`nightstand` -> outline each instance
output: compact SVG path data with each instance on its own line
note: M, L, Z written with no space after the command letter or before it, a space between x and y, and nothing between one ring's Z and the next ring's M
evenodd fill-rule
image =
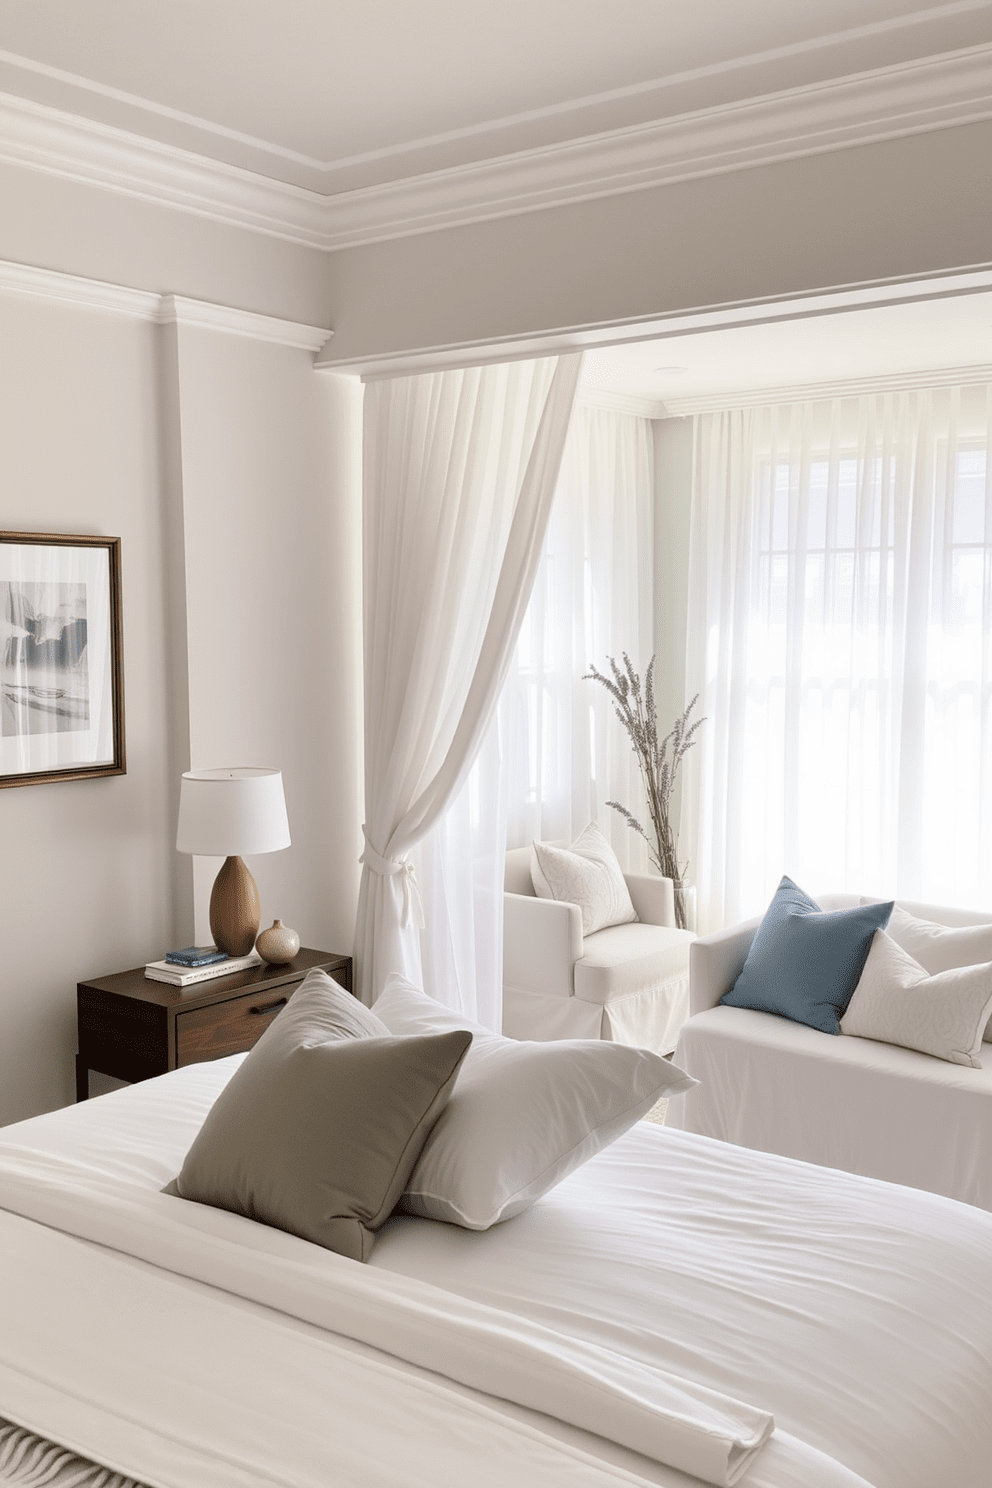
M281 966L261 965L226 977L220 976L184 989L145 977L143 967L77 983L78 1051L76 1058L76 1101L88 1098L90 1070L133 1083L193 1063L249 1050L311 969L322 968L350 992L352 987L352 958L302 947L292 963Z

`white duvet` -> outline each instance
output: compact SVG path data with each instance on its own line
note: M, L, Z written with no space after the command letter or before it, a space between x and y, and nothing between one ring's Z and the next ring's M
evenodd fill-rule
M938 1198L785 1161L642 1124L518 1218L481 1235L410 1217L389 1221L366 1268L240 1218L161 1195L236 1059L199 1066L0 1133L0 1415L161 1488L416 1484L588 1488L646 1482L681 1488L694 1480L666 1463L704 1460L712 1481L723 1471L751 1488L934 1488L983 1488L992 1478L992 1426L987 1405L992 1377L992 1216ZM769 1444L734 1457L733 1440L760 1439L766 1412L777 1424Z

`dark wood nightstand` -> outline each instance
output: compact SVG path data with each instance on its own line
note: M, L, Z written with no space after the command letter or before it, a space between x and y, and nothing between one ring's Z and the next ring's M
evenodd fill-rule
M77 983L78 1051L76 1058L76 1101L88 1098L90 1070L133 1083L193 1063L249 1050L311 969L323 968L350 992L352 988L352 957L302 948L292 963L281 966L261 965L226 977L220 976L184 989L145 977L143 967Z

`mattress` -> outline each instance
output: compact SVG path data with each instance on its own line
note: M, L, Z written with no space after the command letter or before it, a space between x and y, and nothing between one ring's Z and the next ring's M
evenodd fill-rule
M584 1359L623 1360L632 1371L618 1387L637 1424L639 1382L661 1379L774 1415L775 1432L739 1478L749 1488L930 1488L937 1482L984 1488L992 1455L992 1291L988 1276L992 1216L944 1199L642 1123L519 1217L482 1234L402 1215L387 1222L366 1268L249 1221L162 1195L216 1094L238 1063L239 1057L187 1069L0 1132L0 1265L19 1282L0 1293L0 1414L155 1488L243 1488L251 1484L515 1484L525 1488L649 1483L684 1488L695 1480L596 1419L562 1413L535 1370L534 1392L522 1388L535 1339L554 1342L545 1358L550 1372ZM463 1343L480 1318L525 1367L483 1377ZM439 1311L454 1318L454 1334L436 1331Z
M830 1035L769 1014L720 1005L695 1014L683 1028L675 1058L700 1084L669 1104L668 1124L727 1142L923 1189L992 1211L992 1057L986 1044L983 1068L964 1067L911 1050L867 1039Z

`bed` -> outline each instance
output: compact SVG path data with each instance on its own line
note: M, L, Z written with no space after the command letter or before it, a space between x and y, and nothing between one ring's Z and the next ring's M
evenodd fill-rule
M572 1488L735 1482L754 1488L980 1488L992 1478L992 1285L989 1280L992 1216L942 1198L727 1145L641 1121L520 1215L483 1232L398 1213L380 1231L367 1266L241 1216L161 1193L244 1055L188 1068L0 1131L0 1416L38 1437L152 1488L432 1484ZM702 1478L670 1464L685 1449L684 1430L702 1441ZM724 1452L735 1430L747 1450Z

